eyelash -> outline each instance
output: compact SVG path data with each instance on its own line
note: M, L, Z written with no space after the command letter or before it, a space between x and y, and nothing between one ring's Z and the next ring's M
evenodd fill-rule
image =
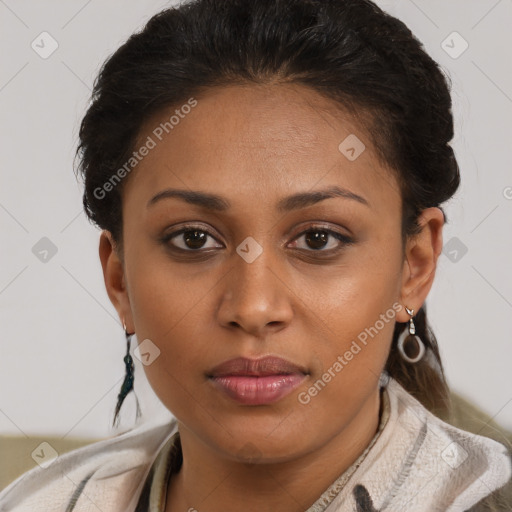
M311 225L292 240L295 241L299 239L307 233L324 232L340 241L340 246L334 249L327 249L329 250L320 249L316 250L312 249L298 249L300 250L312 253L320 253L331 254L339 252L345 247L353 244L354 240L351 238L338 232L321 225ZM191 225L186 225L178 230L170 233L161 238L161 242L172 250L184 253L201 253L212 249L183 249L168 243L174 238L189 231L198 231L206 234L217 241L215 237L206 229L199 225L189 224Z

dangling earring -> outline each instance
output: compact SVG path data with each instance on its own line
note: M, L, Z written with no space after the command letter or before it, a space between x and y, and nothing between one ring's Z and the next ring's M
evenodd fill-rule
M119 393L118 396L118 401L115 409L115 413L113 422L113 426L118 426L119 420L118 416L122 405L129 392L133 390L136 402L137 413L136 411L137 418L141 416L139 402L134 389L134 365L133 360L130 354L130 346L131 338L134 333L129 334L126 329L124 322L123 323L127 345L127 352L123 359L125 364L126 374Z
M416 363L422 359L425 353L425 346L420 337L415 334L415 326L413 321L414 311L406 307L405 306L406 312L410 315L408 333L406 328L399 336L397 346L402 358L410 363Z

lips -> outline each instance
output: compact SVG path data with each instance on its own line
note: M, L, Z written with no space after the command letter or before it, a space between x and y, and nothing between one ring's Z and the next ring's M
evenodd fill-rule
M207 376L215 388L235 401L247 405L262 405L276 402L293 391L305 378L308 373L306 369L287 360L272 355L258 359L250 359L241 357L229 360L213 368Z
M279 375L297 373L307 374L306 369L281 358L273 356L269 356L258 359L252 359L241 357L229 360L213 368L208 376L219 377L230 375L257 376Z

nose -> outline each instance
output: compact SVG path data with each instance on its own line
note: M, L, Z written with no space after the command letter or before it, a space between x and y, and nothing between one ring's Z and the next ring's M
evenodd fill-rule
M272 256L270 250L264 250L253 262L248 262L237 254L234 255L234 266L224 279L224 287L218 312L219 322L225 327L238 328L254 336L263 338L271 332L279 331L290 323L293 313L292 301L295 296L291 289L288 277L283 269Z

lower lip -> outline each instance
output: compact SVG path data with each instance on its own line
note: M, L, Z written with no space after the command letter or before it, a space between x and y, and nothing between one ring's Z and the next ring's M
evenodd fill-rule
M262 405L272 403L281 399L293 391L304 379L306 375L300 374L287 374L285 375L273 375L257 377L255 376L232 376L212 377L211 379L215 386L237 402L248 405Z

